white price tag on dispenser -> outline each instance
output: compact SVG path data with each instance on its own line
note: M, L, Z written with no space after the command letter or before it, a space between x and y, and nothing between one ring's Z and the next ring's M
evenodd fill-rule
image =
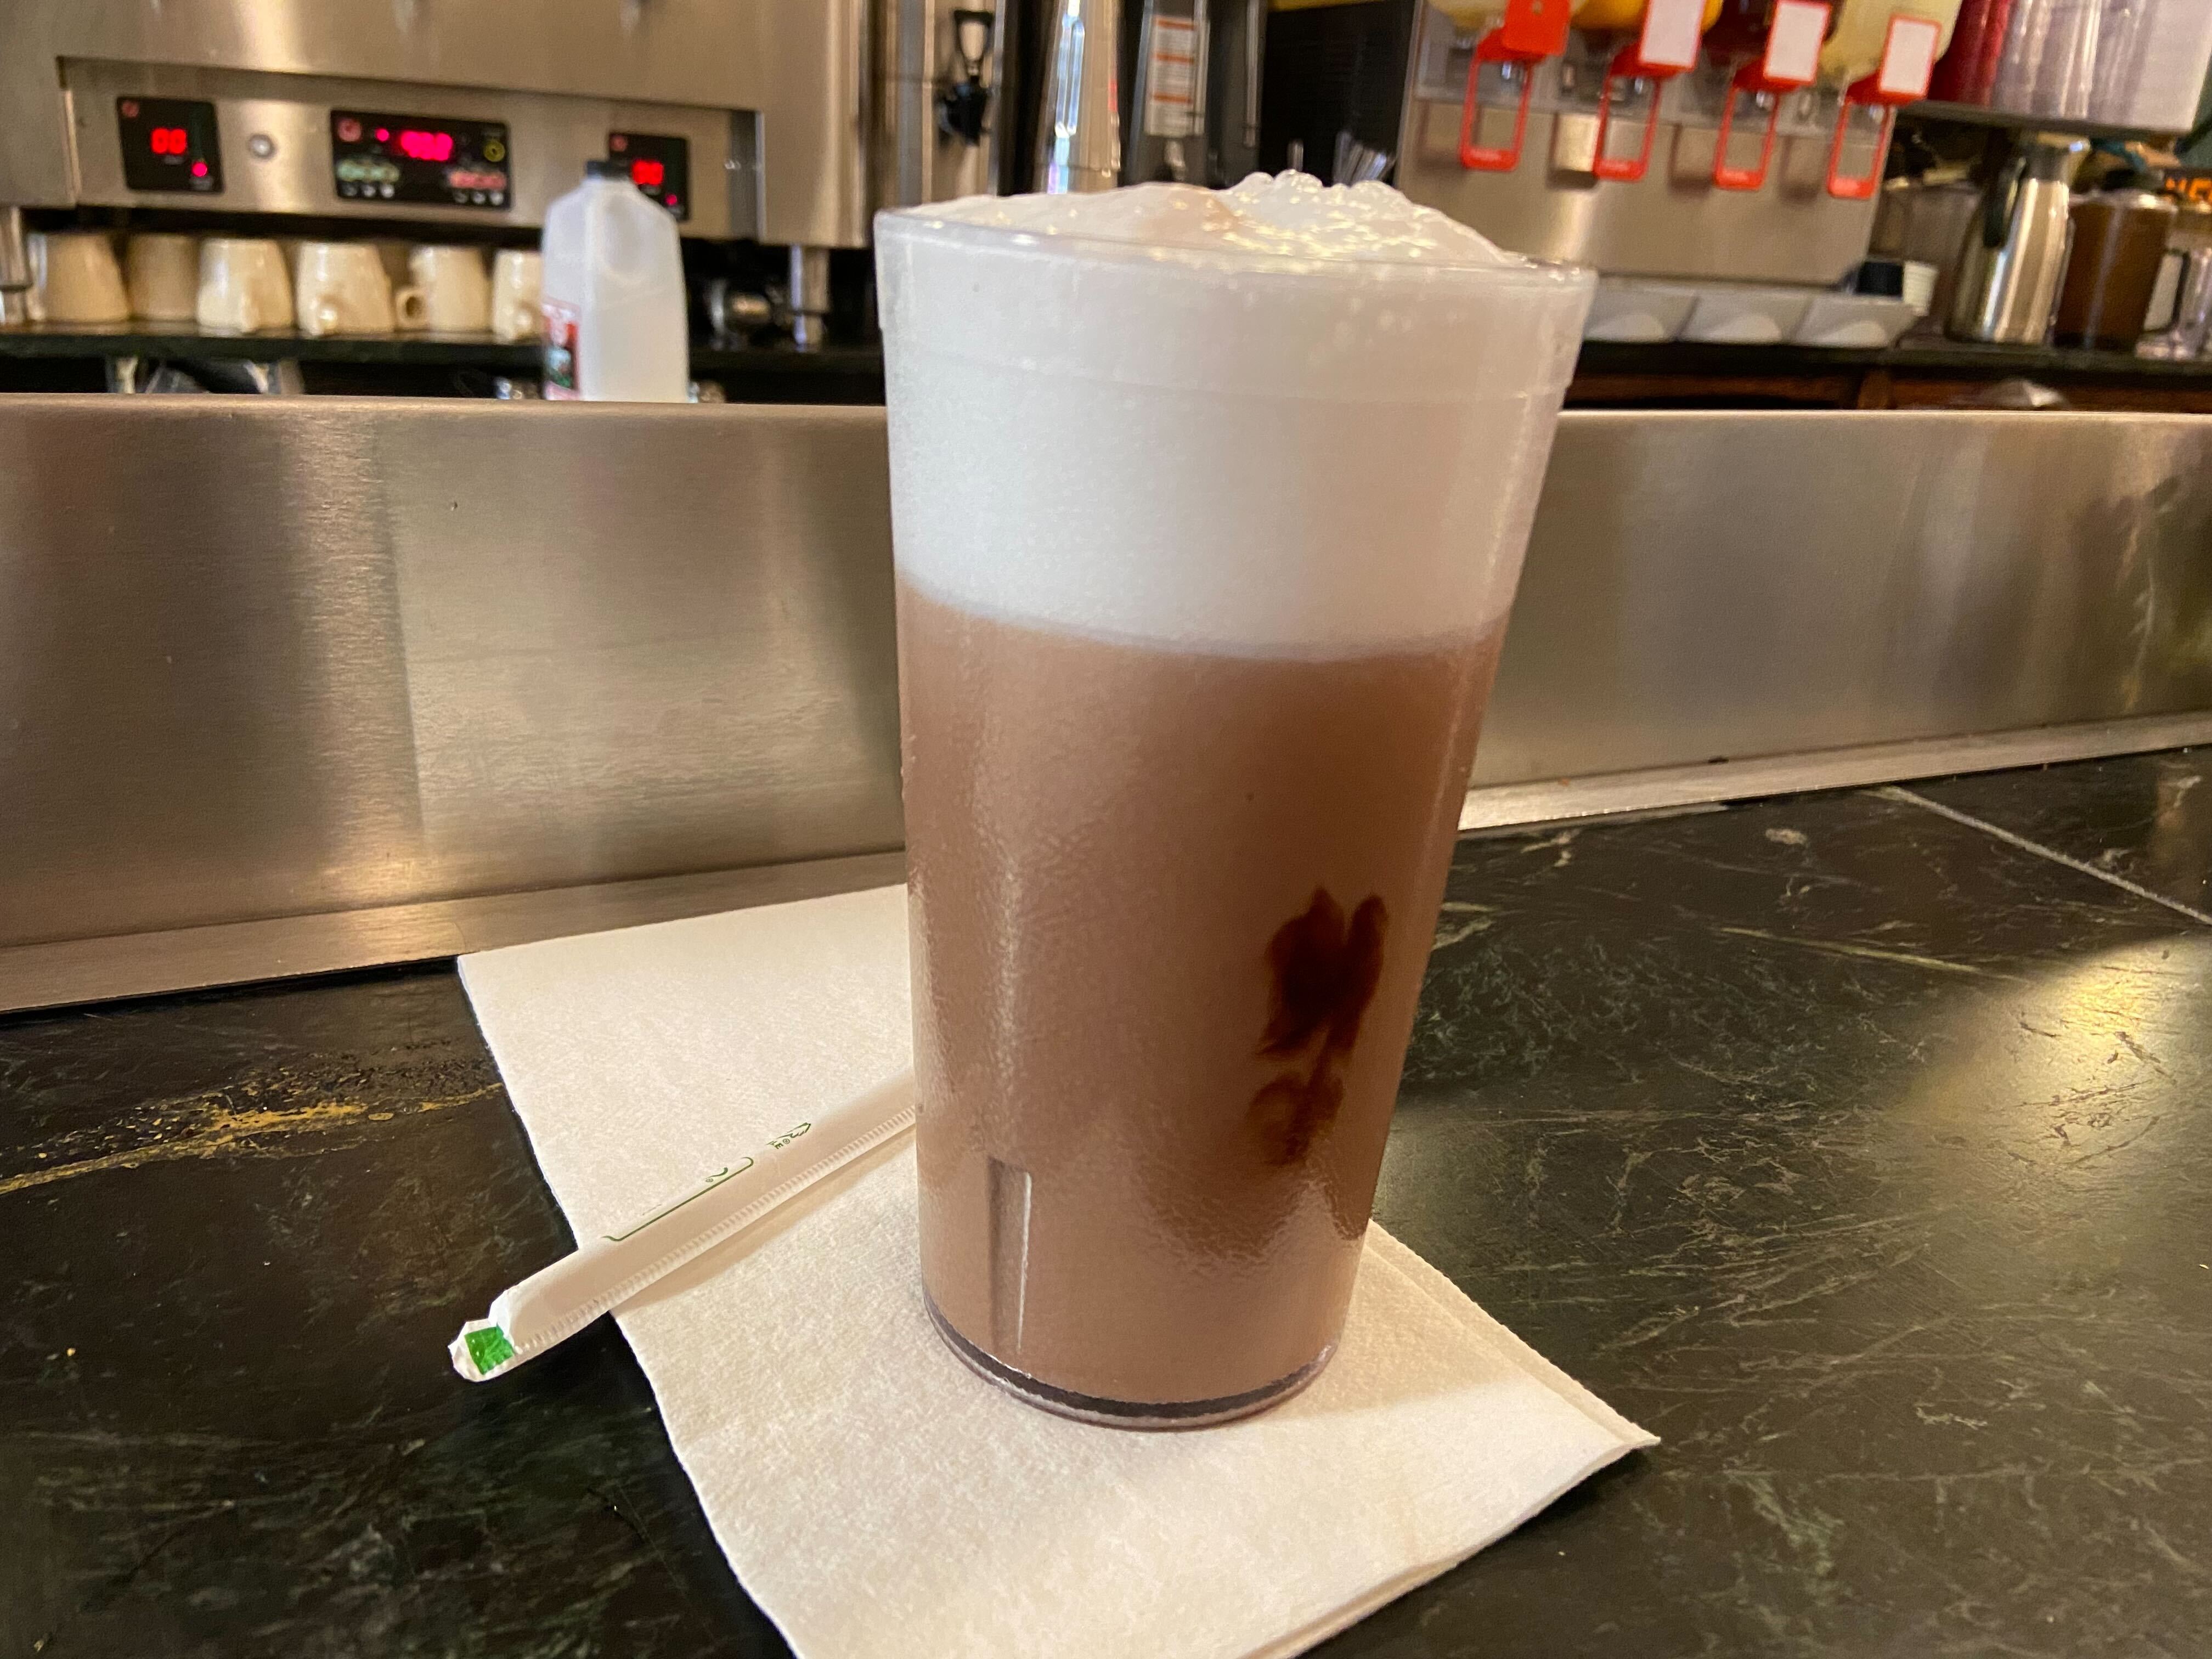
M1941 27L1933 20L1899 15L1891 18L1876 86L1885 100L1908 100L1926 96L1941 36Z
M1705 0L1649 0L1637 53L1644 68L1686 70L1695 67L1702 30Z
M1810 84L1817 77L1819 56L1826 35L1831 8L1824 0L1777 0L1761 68L1763 80L1774 85L1801 86Z

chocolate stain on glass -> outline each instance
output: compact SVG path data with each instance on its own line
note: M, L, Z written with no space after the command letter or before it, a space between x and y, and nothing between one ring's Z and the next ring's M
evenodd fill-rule
M1288 1059L1313 1052L1308 1069L1283 1073L1255 1092L1248 1112L1268 1163L1281 1166L1299 1164L1341 1108L1344 1089L1340 1072L1357 1041L1364 1016L1379 983L1387 925L1387 909L1380 896L1368 896L1346 921L1342 907L1326 889L1317 887L1306 909L1279 927L1265 953L1272 975L1271 1012L1258 1049L1263 1059Z

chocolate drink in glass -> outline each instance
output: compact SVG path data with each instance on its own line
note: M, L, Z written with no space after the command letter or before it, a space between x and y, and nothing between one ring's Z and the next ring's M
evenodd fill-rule
M1098 196L981 199L879 216L877 249L886 343L915 1001L923 1286L939 1333L968 1364L1036 1404L1098 1422L1159 1428L1224 1421L1287 1397L1327 1364L1344 1322L1486 694L1592 281L1589 272L1520 260L1378 184L1334 190L1292 173L1219 192L1154 185Z

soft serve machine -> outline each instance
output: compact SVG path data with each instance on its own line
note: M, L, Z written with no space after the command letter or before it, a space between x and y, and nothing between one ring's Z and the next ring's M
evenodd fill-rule
M1932 65L1948 45L1960 0L1427 0L1413 27L1395 178L1401 189L1521 252L1590 264L1612 275L1832 286L1864 258L1895 109L1925 95Z

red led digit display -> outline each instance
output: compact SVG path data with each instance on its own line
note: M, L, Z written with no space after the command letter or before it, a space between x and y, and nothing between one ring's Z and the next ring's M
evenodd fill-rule
M630 180L647 198L668 209L680 222L690 218L689 142L681 136L620 131L607 134L607 152L611 159L626 161Z
M402 129L398 133L397 142L401 153L410 159L434 162L443 162L451 160L454 149L454 138L453 133Z
M125 180L131 191L221 194L223 187L218 126L215 105L209 101L125 94L116 99L115 106Z

